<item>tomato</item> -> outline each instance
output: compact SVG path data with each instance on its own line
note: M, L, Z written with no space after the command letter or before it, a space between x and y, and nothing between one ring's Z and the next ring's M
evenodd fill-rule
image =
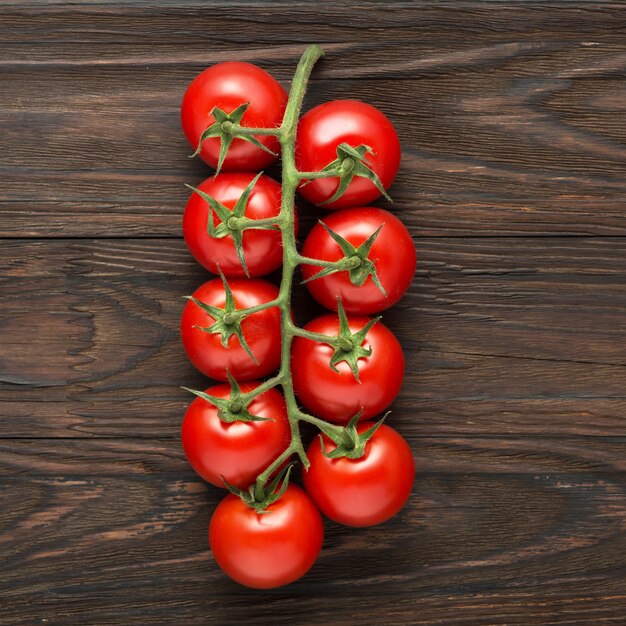
M313 280L309 280L323 268L303 264L302 270L308 289L317 301L327 308L337 310L337 297L340 297L345 310L351 313L374 313L390 307L400 299L410 285L416 267L416 255L412 239L408 231L399 219L387 211L372 207L363 207L342 210L332 214L323 220L325 225L357 249L380 229L360 267L350 272L346 270ZM306 237L301 253L307 257L329 261L337 261L345 256L340 246L319 222ZM359 275L366 278L360 287L351 280L351 274ZM368 273L370 269L374 271L385 293L380 290L374 281L373 275ZM372 264L370 268L364 267L368 260Z
M347 423L359 410L363 410L361 419L365 420L378 414L387 408L399 392L404 372L404 356L399 341L386 326L379 322L370 329L361 345L365 349L372 349L371 356L359 358L357 362L360 383L355 377L348 363L344 360L336 364L337 371L331 370L330 361L335 349L327 344L300 337L294 338L292 350L292 372L294 388L299 400L306 408L319 417L338 423ZM305 325L304 330L333 336L338 334L340 323L337 315L329 314L317 318ZM356 333L369 322L370 318L358 316L348 316L348 322L351 333Z
M213 273L218 273L218 265L225 276L245 277L245 272L239 257L231 233L221 238L211 236L207 231L209 212L212 211L215 228L223 223L215 212L211 210L207 201L194 191L191 196L185 209L183 220L183 231L186 243L192 255L200 264ZM282 246L281 233L273 230L247 229L241 232L243 253L250 277L266 275L282 265ZM245 207L245 216L252 219L262 219L279 215L281 204L281 185L269 177L262 174L252 189ZM199 190L209 195L227 208L232 210L246 188L254 179L254 173L225 173L207 179L198 186Z
M229 336L227 347L222 346L220 333L205 332L198 327L208 328L216 321L214 317L205 311L197 304L190 300L185 306L181 320L181 333L183 345L189 359L196 368L209 377L223 381L227 380L227 369L237 381L246 381L265 376L278 368L280 364L281 333L280 328L280 311L278 307L272 307L252 314L244 318L240 326L241 333L257 362L252 359L236 334ZM278 295L278 287L261 279L230 279L228 282L237 310L273 301ZM221 279L213 279L203 284L191 296L204 304L222 309L227 301L227 296Z
M305 488L315 503L326 516L339 523L352 526L370 526L386 521L401 509L409 497L414 480L415 468L411 450L405 439L395 429L382 424L365 445L365 455L356 459L345 458L329 459L324 455L319 436L314 439L307 451L307 455L311 464L303 476ZM326 435L322 435L326 454L337 447ZM372 422L360 422L356 428L359 434L374 426Z
M242 502L240 498L232 494L227 495L216 508L209 526L209 543L215 559L224 572L240 584L259 589L273 588L288 584L303 576L311 567L318 557L323 541L323 523L319 512L302 489L294 485L289 485L282 497L268 507L268 513L259 513Z
M230 114L241 105L250 102L240 122L240 126L271 128L280 126L287 101L287 92L269 73L254 65L243 62L223 62L215 65L203 71L191 82L184 95L181 106L181 119L183 130L192 148L196 150L202 133L216 121L211 112L215 106ZM270 153L248 141L238 138L233 139L222 166L222 171L249 171L260 170L274 161L280 148L278 140L272 136L256 136L255 139L276 155ZM203 142L200 157L213 168L217 166L221 144L220 137L210 137Z
M317 106L302 117L298 127L296 143L296 162L299 170L308 172L319 171L337 159L337 147L344 142L355 148L361 145L369 146L374 153L365 155L369 167L378 177L385 190L391 185L398 171L400 160L400 146L397 134L392 124L382 112L367 103L353 100L336 100ZM341 198L322 206L328 209L344 208L365 205L382 195L373 182L367 178L354 176ZM318 205L331 198L338 188L339 181L337 177L316 179L300 186L299 192L307 200Z
M264 469L270 465L289 445L291 437L284 397L275 389L270 389L255 398L247 407L248 414L268 419L261 421L223 421L218 415L217 407L201 397L196 397L187 409L182 425L182 442L186 456L193 468L202 478L216 486L224 487L222 476L231 484L240 488L248 487ZM205 390L208 395L228 399L232 388L227 384L220 384ZM241 392L245 393L257 388L259 382L241 384Z

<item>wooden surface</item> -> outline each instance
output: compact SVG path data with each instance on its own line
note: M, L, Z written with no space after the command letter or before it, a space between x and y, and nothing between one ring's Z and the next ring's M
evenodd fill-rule
M16 0L0 10L0 412L0 625L332 625L626 625L626 13L625 2L469 2L309 3L296 10L291 2L42 2ZM407 350L407 378L390 420L412 444L418 470L413 496L400 516L379 528L354 531L328 522L323 556L303 581L270 593L246 590L227 580L214 565L206 544L207 521L221 493L198 480L182 456L178 427L188 399L178 386L205 383L185 360L176 331L183 300L208 275L193 263L179 235L186 183L198 183L208 171L186 158L189 149L178 126L178 105L185 86L205 65L230 58L257 62L286 83L305 44L316 41L329 51L310 87L308 106L336 97L364 98L382 108L400 129L404 160L393 193L396 210L415 238L420 266L408 296L384 316ZM300 322L316 310L306 293L298 292L295 305ZM315 213L303 205L305 230Z

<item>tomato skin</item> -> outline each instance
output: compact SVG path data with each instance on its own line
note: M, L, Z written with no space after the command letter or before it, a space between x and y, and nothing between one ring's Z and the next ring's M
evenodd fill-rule
M403 507L411 492L415 474L415 465L411 450L405 439L391 427L382 424L366 444L365 455L357 459L342 458L330 459L323 454L319 436L314 439L306 452L311 464L303 474L305 488L315 503L326 516L341 524L360 527L376 525L389 519ZM337 447L327 436L322 435L326 452L330 452ZM359 434L373 426L374 422L360 422L357 427Z
M306 285L313 297L327 309L337 310L337 297L340 297L345 310L349 313L368 314L384 310L397 302L410 286L416 265L416 254L412 238L403 223L394 215L385 210L373 207L361 207L341 210L333 213L323 220L326 225L356 247L360 246L382 225L381 229L367 257L375 264L378 277L386 292L386 297L373 282L371 275L360 288L351 282L348 271L340 272L310 281ZM302 254L307 257L329 261L336 261L345 257L338 245L320 223L313 227L303 245ZM307 280L319 272L321 268L308 265L302 265L303 278Z
M347 423L359 410L363 410L360 420L366 420L384 411L396 397L401 387L405 364L402 348L397 339L387 327L378 321L369 331L362 346L366 349L372 346L372 355L358 360L360 383L356 380L348 364L344 360L336 365L338 372L331 370L330 361L334 349L327 345L299 337L295 338L292 345L292 372L294 388L300 402L314 414L324 419L342 424ZM304 326L306 330L333 336L338 334L339 324L337 315L329 314L316 318ZM347 316L351 333L359 332L371 318L359 316Z
M202 134L215 120L211 114L212 109L217 106L229 114L242 103L250 102L241 122L241 126L270 128L280 126L286 105L287 94L283 87L269 73L255 65L243 62L224 62L212 66L202 72L191 82L184 95L181 105L181 121L184 132L191 146L195 150ZM277 157L244 140L236 138L232 142L222 166L222 171L258 171L273 162ZM214 169L217 165L221 142L219 137L205 139L199 157ZM277 155L281 146L275 136L257 136L258 140Z
M281 339L280 326L280 311L277 306L253 314L244 319L241 324L244 337L258 361L258 365L250 358L235 335L231 336L227 348L221 346L221 335L201 331L197 326L210 327L215 320L191 301L187 301L181 319L181 336L184 348L191 363L206 376L221 381L227 381L227 369L237 381L247 381L264 377L279 367ZM278 295L278 287L261 279L231 279L228 281L237 309L249 307L274 300ZM203 284L192 295L200 301L223 309L225 299L225 293L221 279L212 279Z
M190 197L183 216L183 232L186 243L192 255L203 267L216 274L221 270L228 277L244 277L245 273L238 257L232 237L214 238L207 233L209 209L208 203L195 192ZM248 229L243 232L243 249L250 277L262 276L279 268L282 264L282 246L281 233L277 231ZM231 210L247 186L254 178L254 173L234 172L207 178L197 187ZM246 216L252 219L261 219L279 215L281 203L281 185L270 177L262 175L253 188L246 207ZM213 212L215 227L221 223L219 217Z
M343 142L354 147L364 144L372 148L374 153L366 156L369 166L378 176L385 190L391 185L398 171L401 153L399 140L393 125L383 113L369 104L354 100L336 100L319 105L305 114L299 122L296 144L296 163L300 171L319 171L337 158L336 147ZM343 195L336 201L322 206L326 209L344 208L365 205L382 195L372 182L362 177L354 177ZM307 200L317 205L332 197L338 186L338 177L317 179L299 188L299 193Z
M231 484L240 488L247 488L264 469L288 447L291 437L285 401L282 395L275 389L270 389L255 398L248 406L249 414L270 419L262 421L246 421L225 422L219 418L217 407L197 396L186 410L182 425L181 434L184 451L193 469L205 480L218 487L224 487L222 476ZM220 384L207 388L206 393L219 398L229 398L231 389L230 384ZM259 382L240 384L242 393L246 393L258 387Z
M286 585L302 577L317 559L323 542L323 526L321 515L308 496L300 487L290 484L281 498L268 507L268 513L258 514L242 502L240 498L232 494L227 495L216 508L209 526L209 542L214 558L223 571L238 583L252 588L267 589Z

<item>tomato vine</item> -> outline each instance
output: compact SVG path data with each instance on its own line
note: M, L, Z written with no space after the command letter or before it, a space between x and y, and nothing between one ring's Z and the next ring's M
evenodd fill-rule
M345 313L379 312L396 302L408 287L416 262L411 236L398 219L380 208L359 206L359 201L384 196L397 171L400 157L399 141L390 121L371 105L349 100L332 101L300 116L307 85L315 63L325 54L319 45L308 46L298 63L288 96L279 83L261 69L246 63L224 63L204 71L189 87L182 105L183 127L197 154L216 169L215 176L194 189L184 223L185 239L198 262L221 276L204 284L190 296L181 321L183 343L191 361L201 372L228 383L197 392L183 424L183 444L194 469L207 480L231 490L217 511L235 511L244 533L263 534L274 522L261 527L258 516L279 509L298 509L308 520L312 535L298 540L310 544L286 571L279 562L270 578L250 576L244 563L256 562L256 552L230 538L226 552L222 513L213 516L209 541L217 547L216 561L236 580L251 586L273 586L295 580L310 567L319 551L323 533L319 513L308 497L333 520L357 526L379 523L399 511L411 489L415 469L409 445L392 428L368 420L383 412L400 390L405 359L397 338L379 321L381 317L351 316ZM331 247L304 243L305 254L296 247L296 191L326 209L350 206L335 220L337 231L322 221L307 241L325 237ZM291 301L295 270L302 265L305 285L323 285L317 299L335 312L298 327L292 318ZM351 500L350 475L358 464L363 476L383 476L392 488L385 498L375 489L371 504ZM278 183L263 175L243 171L242 162L257 172L280 147L282 162L282 184L278 208ZM305 479L308 495L288 482L294 454L317 478ZM273 103L270 111L255 109L254 102L241 102L251 84L266 91L260 101ZM245 231L276 231L257 234L264 242L249 259L244 248ZM256 278L276 268L281 256L276 254L278 242L282 248L282 275L280 287ZM322 431L320 439L305 450L300 430L303 421ZM251 439L250 428L264 445L244 461L227 462L247 452L242 441ZM346 116L354 113L362 130L347 140L343 135ZM267 436L272 411L282 420L270 442ZM326 481L337 487L325 501L317 488ZM349 401L330 397L345 384L350 385ZM386 450L385 456L399 454L389 464L381 454L368 454L373 447ZM301 144L304 121L312 138L310 145ZM255 354L254 343L264 331L262 354ZM236 426L239 430L231 442L225 429ZM229 172L221 185L215 182L222 168ZM249 340L245 328L264 328ZM332 131L324 120L329 111L334 118ZM278 537L282 516L269 516L276 521ZM237 98L230 92L239 77ZM262 382L251 380L278 371ZM200 440L207 435L213 439L203 446ZM257 191L257 205L248 206Z

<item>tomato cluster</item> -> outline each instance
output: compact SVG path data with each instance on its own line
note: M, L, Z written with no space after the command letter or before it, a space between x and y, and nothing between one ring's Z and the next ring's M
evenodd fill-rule
M196 155L217 171L192 191L183 218L184 238L192 255L206 270L219 275L202 284L189 296L181 318L182 343L190 361L204 375L221 382L195 394L182 423L182 445L192 467L206 481L231 491L216 508L209 527L209 541L216 562L234 580L249 587L268 588L288 584L305 574L318 557L324 536L320 511L335 522L352 526L368 526L384 522L401 510L411 491L415 469L410 447L398 432L375 418L387 409L400 390L404 372L403 348L392 332L373 315L398 302L409 286L417 263L412 238L401 221L390 212L367 204L384 195L398 172L401 148L393 125L381 111L366 103L350 100L329 101L304 114L292 134L286 126L292 96L266 71L249 63L227 62L205 69L188 87L181 105L182 128ZM293 197L282 197L285 186L259 171L277 159L285 141L292 141L283 157L283 182L289 165L298 175L298 191L303 198L327 211L305 239L299 253L286 233L298 230ZM296 328L289 306L292 268L279 287L262 277L295 259L302 267L302 278L312 296L331 312ZM304 461L303 488L289 483L290 457L295 452ZM304 451L298 428L299 420L314 423L322 432Z

